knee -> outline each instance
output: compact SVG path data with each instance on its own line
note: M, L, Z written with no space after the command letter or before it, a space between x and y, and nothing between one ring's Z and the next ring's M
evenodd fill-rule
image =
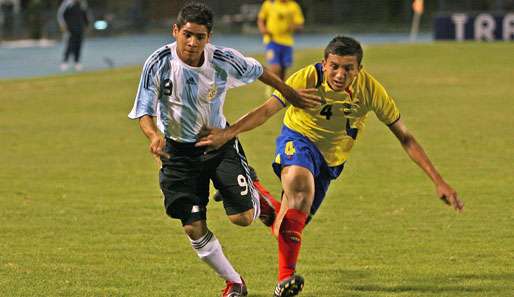
M314 194L308 191L303 191L299 190L301 191L292 191L287 195L288 203L288 207L291 208L301 210L305 212L309 211L312 204Z
M291 166L283 169L282 172L282 184L287 200L288 207L300 210L304 212L308 212L314 199L315 191L315 187L314 178L311 172L307 169L297 166Z
M199 239L200 238L205 235L208 231L208 230L204 221L202 222L199 221L195 222L191 223L193 224L188 224L183 226L183 229L186 234L190 239L195 240Z
M191 225L184 225L184 231L189 238L194 239L199 238L201 234L198 233L202 233L196 228L195 228Z
M244 226L242 227L249 226L253 221L253 209L251 209L247 211L242 213L231 215L228 216L230 221L234 224L240 226Z

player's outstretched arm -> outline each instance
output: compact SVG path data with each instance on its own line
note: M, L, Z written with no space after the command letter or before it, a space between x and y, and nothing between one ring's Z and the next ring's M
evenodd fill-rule
M408 131L401 119L389 127L390 129L400 142L402 146L411 159L428 175L435 185L437 194L440 199L447 204L452 206L456 211L462 211L464 207L463 202L459 199L455 190L449 185L446 182L438 172L419 143L416 140L412 134Z
M232 125L224 129L215 128L209 129L205 129L195 146L206 146L210 149L217 149L231 139L235 137L239 134L253 129L261 125L280 110L284 107L282 104L276 97L270 97L265 103L243 116Z
M158 131L154 121L153 117L147 115L143 115L139 120L139 124L142 131L149 140L150 141L149 148L150 152L156 156L161 157L168 159L170 158L169 154L163 151L165 144L164 139Z
M277 90L286 98L286 100L294 106L300 108L314 108L318 107L323 103L323 99L312 92L299 93L280 79L277 75L272 72L265 67L263 73L259 78L259 80Z

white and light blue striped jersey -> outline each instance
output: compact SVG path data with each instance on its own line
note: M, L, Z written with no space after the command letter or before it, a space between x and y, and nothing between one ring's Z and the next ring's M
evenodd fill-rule
M204 50L204 63L199 67L193 67L186 64L179 58L176 52L176 42L164 46L153 53L147 60L144 65L134 105L128 116L132 119L136 119L146 115L157 117L157 125L160 131L167 137L179 142L196 142L200 131L202 127L217 128L225 128L226 122L223 112L224 100L228 89L251 83L263 74L263 66L253 58L243 56L240 52L230 48L219 47L208 43Z

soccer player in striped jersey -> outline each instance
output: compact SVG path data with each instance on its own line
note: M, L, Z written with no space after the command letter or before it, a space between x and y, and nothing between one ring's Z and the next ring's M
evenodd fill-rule
M228 125L222 110L226 94L229 89L251 83L258 79L280 91L283 96L301 107L311 107L319 105L319 97L305 94L303 97L254 59L243 55L235 49L219 47L209 43L213 21L213 14L207 6L197 3L190 3L182 8L171 32L177 41L160 48L149 57L144 65L134 105L128 117L139 120L139 126L150 141L149 150L161 158L160 185L163 194L166 212L169 216L180 220L193 248L201 259L226 281L226 287L222 295L228 297L247 296L246 284L225 256L218 240L207 227L206 218L210 180L223 196L223 205L230 221L241 226L247 226L260 215L261 207L269 212L274 210L260 198L251 179L246 158L240 143L235 137L217 150L194 147L202 132L210 128L224 128Z
M302 290L304 281L295 271L302 240L302 231L320 206L324 198L330 182L341 174L350 152L363 128L369 112L374 112L380 121L384 123L397 138L408 155L428 176L435 185L437 196L458 211L462 211L464 205L459 199L456 192L441 176L431 162L421 146L400 118L400 113L393 99L379 82L361 66L363 54L362 47L357 41L349 37L337 36L326 47L322 63L307 66L292 75L286 82L292 87L317 94L326 101L321 107L309 109L299 109L289 104L286 98L277 92L262 105L244 116L233 125L225 129L213 129L196 144L215 148L242 132L250 130L260 125L283 108L287 107L281 133L277 139L276 153L273 168L282 183L283 194L281 204L275 201L275 208L280 209L272 226L273 233L278 238L279 260L278 283L274 292L275 297L295 296Z

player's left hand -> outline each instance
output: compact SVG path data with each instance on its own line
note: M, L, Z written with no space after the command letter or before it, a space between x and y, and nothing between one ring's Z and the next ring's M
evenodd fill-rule
M437 185L436 189L438 197L440 197L441 200L448 205L452 206L456 211L462 212L464 207L464 203L458 198L457 193L453 188L443 181Z
M230 138L227 134L225 129L215 128L203 128L199 134L199 138L195 146L198 147L207 147L207 151L215 150L218 149L226 143Z

